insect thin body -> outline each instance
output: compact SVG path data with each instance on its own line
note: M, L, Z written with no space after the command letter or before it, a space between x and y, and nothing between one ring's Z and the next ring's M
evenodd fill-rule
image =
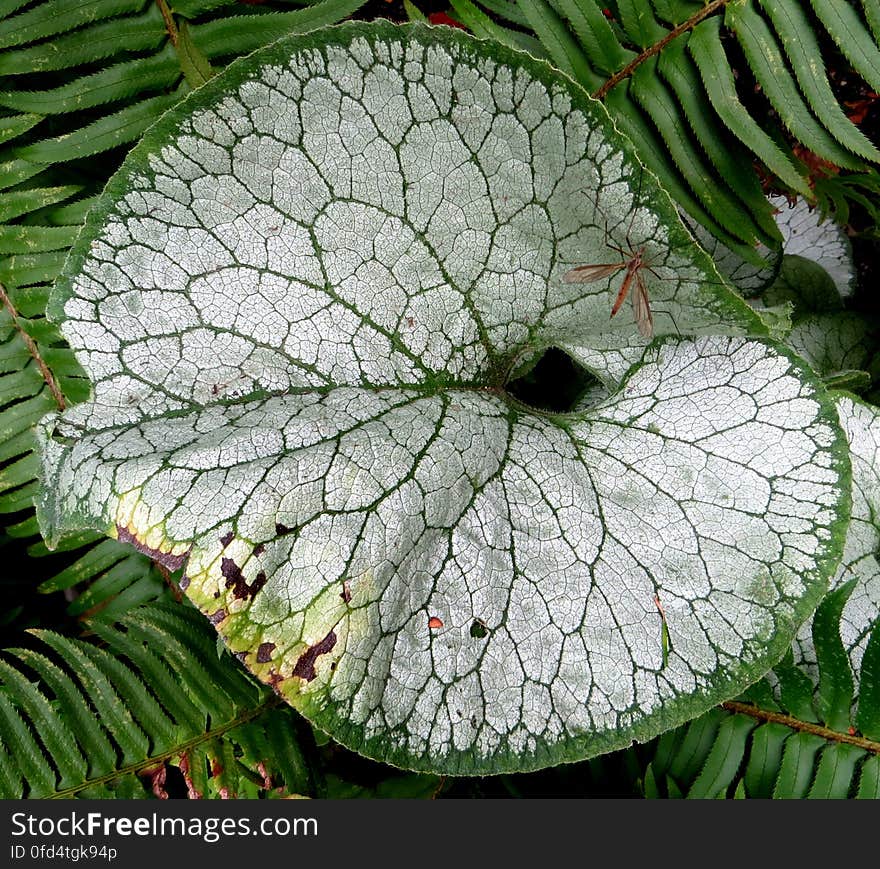
M653 337L653 319L646 286L644 281L643 272L648 266L643 257L645 248L631 252L630 258L616 263L583 265L570 270L563 277L564 283L591 283L614 274L623 269L625 273L621 286L611 310L611 317L615 316L629 294L631 298L633 314L639 333L646 338Z

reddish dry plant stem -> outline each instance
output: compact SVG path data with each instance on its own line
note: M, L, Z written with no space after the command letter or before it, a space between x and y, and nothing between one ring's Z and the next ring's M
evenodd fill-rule
M803 721L794 717L781 713L762 709L753 705L737 701L728 701L721 704L722 708L731 713L746 715L762 721L782 724L791 729L812 734L829 741L851 744L868 752L880 755L880 742L876 742L866 738L836 731L818 724Z
M172 596L177 603L182 603L183 597L179 584L172 579L171 574L168 568L156 561L152 561L153 564L160 574L169 589Z
M239 726L255 719L267 711L283 704L282 698L271 694L266 700L234 717L229 721L215 727L208 727L204 732L169 749L158 753L142 761L125 764L105 774L94 777L71 787L64 788L47 797L47 799L61 799L68 798L91 786L99 786L132 773L139 774L179 755L186 755L190 750L211 740L222 736Z
M678 25L659 41L645 50L620 70L609 78L592 96L601 101L610 90L623 80L629 77L638 66L651 57L657 54L679 35L690 30L707 17L726 5L730 0L713 0L702 9L690 18Z
M165 0L156 0L157 5L163 18L172 46L176 47L178 43L178 30L171 11Z
M66 407L66 402L56 379L41 355L36 343L20 324L17 312L2 283L0 283L0 299L11 317L13 325L19 334L27 350L34 360L58 407L62 412Z

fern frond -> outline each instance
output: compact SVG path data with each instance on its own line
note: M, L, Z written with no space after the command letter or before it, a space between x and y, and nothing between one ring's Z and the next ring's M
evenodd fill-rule
M796 0L759 0L761 6L769 18L779 37L799 85L812 110L831 135L852 152L874 162L880 161L880 151L848 118L834 95L824 67L814 61L822 57L820 45L809 19Z
M750 798L816 798L877 797L880 756L880 692L877 681L880 664L880 620L875 624L859 673L854 674L841 639L841 612L854 584L850 583L827 595L814 618L813 633L819 664L818 685L794 661L790 651L770 677L751 687L741 699L727 702L685 726L663 734L655 744L644 782L647 796L670 796L678 794L692 798L733 797L738 787ZM854 680L860 684L855 715L852 704Z
M44 91L26 91L16 90L0 93L0 104L17 111L46 115L69 113L123 100L145 92L160 91L173 87L181 76L181 69L173 46L167 45L163 50L153 55L119 63L93 74L74 79L58 87Z
M686 38L678 37L659 55L658 68L665 81L670 85L693 133L705 151L715 170L712 183L718 175L725 180L729 188L739 197L756 224L758 234L770 246L778 241L778 231L772 216L772 209L751 166L746 149L728 133L713 112L707 96L700 90L694 90L691 83L699 77L699 72L686 51Z
M0 144L4 143L26 132L42 120L41 116L33 114L20 114L22 115L8 116L0 119Z
M364 0L320 0L290 11L256 7L240 16L241 6L228 0L185 0L172 4L142 0L49 0L25 4L11 0L0 1L0 100L17 113L0 120L0 280L5 284L10 304L0 315L0 463L0 512L11 522L5 533L26 545L34 558L49 554L39 538L32 510L37 471L31 428L45 411L86 398L88 385L57 331L43 319L49 289L92 202L117 164L122 150L135 142L156 119L210 72L205 56L232 59L286 33L336 22L356 10ZM120 543L93 538L68 541L60 564L37 577L42 592L68 594L67 613L74 618L94 617L109 621L142 604L168 595L169 580L146 558ZM114 151L96 175L93 161L80 173L77 161Z
M43 3L0 22L0 48L7 48L24 44L69 31L97 21L139 11L146 5L146 0L49 0Z
M585 47L586 52L591 59L593 66L598 73L609 76L635 58L636 53L624 47L617 39L608 20L597 5L585 2L580 3L575 0L553 0L552 4L556 11L568 21L576 36Z
M23 254L16 254L0 260L0 282L26 287L30 285L51 283L59 274L66 257L66 250L55 253Z
M864 18L854 6L834 0L811 0L813 12L809 15L797 0L712 0L706 4L681 0L618 0L607 9L597 0L475 0L497 20L509 21L536 38L549 59L604 102L619 126L630 136L642 158L688 215L732 251L752 262L756 244L778 249L779 241L754 163L766 166L773 185L797 192L812 202L828 196L813 188L845 169L855 180L869 174L865 161L880 162L880 150L849 118L831 88L821 45L833 39L843 56L873 89L880 90L880 52L876 40L880 17L877 0L864 0ZM483 19L467 8L473 0L456 0L453 5L463 23L480 35L490 35ZM858 184L840 183L834 189L843 199L860 196ZM807 151L826 163L822 173L810 168L816 162L800 159Z
M751 5L733 3L726 7L725 24L735 33L758 83L783 123L795 138L820 157L840 167L859 170L862 164L837 142L813 116L807 103L798 90L796 81L787 66L777 40L770 27Z
M586 53L575 35L571 31L563 20L545 0L516 0L528 25L534 32L538 40L544 47L550 60L553 64L587 89L592 90L600 85L601 80L591 67Z
M64 186L22 189L6 193L0 193L0 221L5 222L29 213L43 209L67 199L77 194L82 189L82 185L68 185ZM80 223L75 220L67 220L67 225ZM10 226L3 229L11 229Z
M79 230L78 226L49 227L28 225L17 225L13 226L0 226L0 254L30 253L36 251L54 251L68 248L74 241Z
M95 63L118 55L155 49L166 39L167 35L162 17L157 6L151 3L143 13L115 19L60 36L51 42L43 42L30 47L4 51L0 56L0 75L18 75L54 71Z
M93 195L47 209L40 215L47 225L81 225L84 221L87 214L97 200L97 195Z
M257 685L229 655L206 670L202 653L214 643L213 632L198 611L182 606L169 607L156 604L135 609L117 624L95 623L93 632L103 645L70 639L50 631L34 631L38 649L8 649L0 663L0 723L6 736L0 758L0 787L4 798L96 796L124 787L133 795L145 796L166 764L178 766L200 796L231 796L249 788L252 795L266 795L271 788L294 794L313 794L316 784L307 742L293 712L263 686ZM174 653L168 656L161 641L173 643Z
M179 95L173 94L157 96L128 106L74 131L55 138L39 141L23 147L18 151L19 155L32 164L56 164L95 155L133 142L168 109L178 101Z
M23 6L28 4L31 0L0 0L0 20L14 13Z
M463 24L477 36L483 38L491 38L513 48L525 50L537 57L544 57L545 53L540 43L535 39L525 34L498 24L481 10L470 0L451 0L451 4L454 11Z
M701 73L703 84L712 105L726 127L768 166L782 182L794 190L809 198L811 194L808 186L788 157L754 119L738 97L733 74L721 41L720 22L717 17L701 23L694 30L688 44L689 51Z
M835 2L835 0L811 0L812 9L853 67L870 86L874 90L880 90L880 51L872 35L866 28L855 8L845 3Z
M482 5L486 7L492 14L504 21L522 27L528 27L526 18L516 4L514 0L486 0Z
M632 76L632 93L650 118L661 137L681 176L687 180L692 192L709 214L716 216L722 226L729 227L734 238L748 245L754 236L739 218L742 212L741 205L725 185L714 184L713 172L688 134L688 125L681 107L658 74L656 58L652 58L637 69Z
M0 152L0 190L15 186L26 181L39 173L43 168L18 157L13 157L7 152Z
M202 23L194 23L191 27L193 41L209 59L242 55L247 53L287 34L304 32L324 26L334 24L351 15L361 7L366 0L319 0L311 4L304 4L303 8L288 12L271 11L261 15L223 17Z

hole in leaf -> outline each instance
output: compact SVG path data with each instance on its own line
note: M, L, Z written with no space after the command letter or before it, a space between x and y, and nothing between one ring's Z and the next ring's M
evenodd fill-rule
M552 347L547 349L534 365L524 374L508 383L506 388L509 394L519 401L541 411L553 413L562 413L571 412L587 389L598 384L598 380L590 373L561 350Z
M470 628L470 636L477 639L484 639L488 634L488 630L486 624L481 619L475 618Z

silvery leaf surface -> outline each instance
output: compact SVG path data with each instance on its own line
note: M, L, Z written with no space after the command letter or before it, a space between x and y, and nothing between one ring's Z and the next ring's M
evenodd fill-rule
M822 220L819 210L811 209L808 202L800 196L792 206L784 196L770 197L770 201L777 210L776 222L783 236L783 249L785 254L801 256L817 263L828 273L841 297L845 298L852 295L856 276L853 262L852 245L844 229L831 219Z
M808 315L798 320L786 337L786 343L811 365L816 372L827 378L833 377L842 372L865 371L865 378L870 382L867 372L873 355L876 351L878 330L865 316L854 312L836 312Z
M775 279L779 272L782 260L782 248L772 249L760 242L754 251L755 255L751 260L745 259L740 252L731 249L699 223L680 209L680 216L695 238L711 257L720 274L744 296L750 298L756 296Z
M851 453L852 473L852 498L851 519L847 533L843 557L831 584L832 591L855 579L855 585L843 609L841 624L841 639L848 654L853 673L858 674L871 629L880 615L880 493L880 411L874 406L848 395L842 395L836 399L841 424L846 434ZM812 638L812 621L808 621L799 631L794 648L794 657L814 678L818 677L816 654Z
M183 572L186 592L245 664L320 727L359 752L408 768L461 774L530 769L598 754L668 729L736 693L775 664L817 604L839 560L848 512L848 458L834 407L811 371L773 342L742 336L763 328L754 313L724 285L600 105L544 63L451 30L354 24L284 40L233 65L163 118L130 155L92 214L53 296L53 312L93 383L92 400L44 419L39 430L44 483L37 513L49 542L81 527L102 529ZM525 405L506 390L509 374L550 345L586 358L614 389L579 412L553 414ZM659 335L679 331L694 338L661 337L610 372L607 351L631 346L635 329L628 306L609 318L623 273L588 284L562 280L578 264L614 262L639 250Z

